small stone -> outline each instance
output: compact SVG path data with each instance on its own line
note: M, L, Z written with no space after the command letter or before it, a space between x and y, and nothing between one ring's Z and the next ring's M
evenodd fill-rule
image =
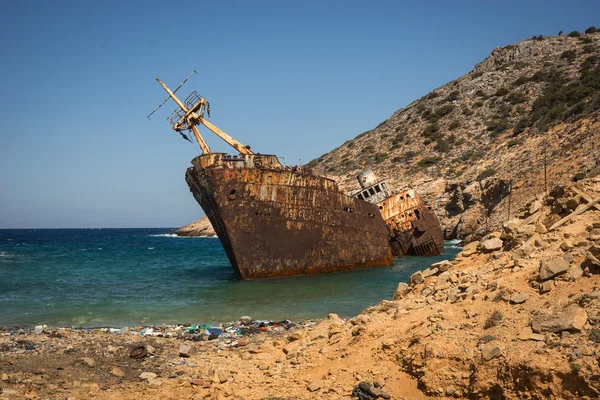
M536 233L543 234L547 233L547 229L545 225L543 223L539 222L537 222L535 226L536 232Z
M450 386L446 388L446 395L449 396L453 395L456 391L455 387L451 386Z
M384 387L385 385L385 381L380 377L376 377L373 381L373 386L376 388L380 389Z
M252 318L248 316L242 316L239 320L238 318L238 323L243 326L250 326L252 323Z
M179 348L179 356L188 358L189 357L196 353L196 349L194 346L186 344L182 344Z
M514 304L521 304L525 302L529 297L529 295L527 293L517 292L513 294L510 297L509 301Z
M529 257L534 250L533 246L529 243L524 243L524 244L518 247L514 252L514 257L518 259L525 258Z
M570 279L576 280L582 277L584 272L580 265L573 265L569 270L567 274Z
M109 353L113 354L117 352L117 348L116 347L112 345L108 345L107 348L108 353Z
M580 203L581 198L578 196L574 196L576 197L570 198L568 199L566 203L567 208L571 210L572 211L576 209Z
M327 317L328 320L334 322L332 323L342 324L343 322L340 317L337 314L333 313L329 313Z
M139 375L139 377L140 379L145 380L155 379L157 378L157 374L152 372L144 372Z
M39 399L39 397L36 392L35 392L32 391L25 394L25 399L30 400Z
M296 342L291 342L282 348L283 353L288 354L286 355L292 354L296 354L299 348L300 348L300 344L297 340Z
M530 340L539 341L545 341L546 337L545 335L536 333L532 333L530 337Z
M577 331L581 331L587 321L588 317L587 313L581 307L574 307L561 313L557 313L549 315L538 316L534 316L532 322L532 330L537 333L546 332L558 332L566 330Z
M229 377L225 370L219 369L217 372L217 374L218 382L222 384L228 381L229 379Z
M573 245L571 241L565 240L560 245L560 249L565 252L567 252L573 248Z
M394 292L393 300L399 300L403 298L410 290L409 286L405 283L404 282L400 282L397 287L395 294Z
M479 244L478 249L485 252L491 252L496 251L501 249L503 245L503 241L501 239L497 238L493 238L484 241Z
M532 331L531 327L524 327L519 333L517 337L519 340L526 341L530 339L533 333L533 329Z
M589 234L589 239L594 241L599 240L600 240L600 229L592 229Z
M149 345L146 345L146 349L148 354L154 354L156 353L156 349L151 345L147 344Z
M592 246L586 254L586 262L588 262L593 265L600 267L600 246Z
M431 269L438 269L439 272L443 272L447 271L451 266L452 268L452 263L448 260L445 260L438 262L431 265Z
M387 350L391 349L394 345L395 344L395 340L393 339L386 339L382 344L382 348L383 350Z
M94 367L96 365L95 360L89 357L85 357L80 360L89 367Z
M115 367L111 369L110 374L117 377L124 377L125 375L125 374L120 368L116 367Z
M411 275L409 281L411 286L414 286L419 284L423 282L424 280L423 276L421 271L417 271Z
M462 251L461 253L463 257L469 257L476 253L477 253L480 242L479 241L475 241L463 246Z
M307 390L311 392L315 392L322 388L323 382L319 380L316 380L312 382L307 386Z
M569 266L569 262L563 258L554 258L556 259L542 261L540 269L539 276L540 280L546 280L552 278L557 275L564 273L568 270Z
M210 388L212 385L211 383L203 379L194 379L190 381L191 386L192 385L199 386L206 389Z
M301 339L302 337L301 333L298 331L294 331L287 338L289 342L291 342L296 341Z
M532 202L530 206L529 211L530 214L534 214L539 211L542 207L543 205L541 201L537 200L536 200Z
M502 352L501 348L497 345L493 343L489 343L489 344L483 346L481 350L482 350L482 356L485 361L488 361L501 355L503 353Z
M437 274L438 273L438 269L436 268L426 268L422 273L423 278L426 278Z
M540 294L544 294L550 292L554 287L554 282L552 281L546 281L539 286L539 290Z
M517 228L517 233L520 235L524 235L528 237L532 236L536 233L536 229L535 225L529 224L525 225L523 225Z
M149 379L148 381L148 385L151 387L160 387L162 385L162 381L159 379Z

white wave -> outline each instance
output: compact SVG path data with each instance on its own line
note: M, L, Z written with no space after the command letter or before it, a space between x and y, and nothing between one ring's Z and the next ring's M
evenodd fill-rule
M146 249L151 250L155 249L153 248L155 247L149 247Z
M458 245L462 242L460 239L459 239L448 240L447 242L449 246L447 247L452 248L460 248L463 247Z
M169 233L171 234L153 234L148 236L153 237L162 237L181 238L217 238L217 236L179 236L173 233Z
M0 251L0 257L8 257L8 254L6 252L2 251L1 253Z

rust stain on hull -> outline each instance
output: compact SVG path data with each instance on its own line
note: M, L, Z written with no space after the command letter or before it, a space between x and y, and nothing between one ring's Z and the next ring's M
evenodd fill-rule
M301 169L282 167L276 157L271 155L243 155L231 157L221 153L210 153L195 158L186 173L186 180L194 196L212 223L233 267L243 279L339 271L367 267L393 265L393 257L389 243L389 231L376 205L346 195L339 190L336 182Z

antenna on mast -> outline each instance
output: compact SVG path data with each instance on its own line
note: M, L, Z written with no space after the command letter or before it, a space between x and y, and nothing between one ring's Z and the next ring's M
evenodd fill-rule
M193 72L189 74L187 78L173 91L173 94L175 94L189 79L193 74L197 74L197 72L195 69ZM147 118L150 120L150 117L160 108L172 97L169 96L157 107L149 114ZM209 114L210 116L210 111Z

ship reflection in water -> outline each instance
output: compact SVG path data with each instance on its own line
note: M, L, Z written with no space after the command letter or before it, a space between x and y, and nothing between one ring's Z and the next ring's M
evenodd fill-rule
M436 216L411 189L391 196L385 181L378 181L371 170L358 176L362 190L351 197L342 192L334 180L315 174L307 167L284 167L276 156L256 154L205 119L205 114L209 115L210 104L194 91L183 103L157 78L159 82L180 108L169 119L174 129L189 141L183 131L191 131L204 153L192 160L192 166L186 171L186 180L194 197L207 215L217 234L235 271L244 279L330 272L360 268L393 265L393 256L440 254L443 250L442 233ZM204 125L238 151L239 155L212 153L196 127Z

